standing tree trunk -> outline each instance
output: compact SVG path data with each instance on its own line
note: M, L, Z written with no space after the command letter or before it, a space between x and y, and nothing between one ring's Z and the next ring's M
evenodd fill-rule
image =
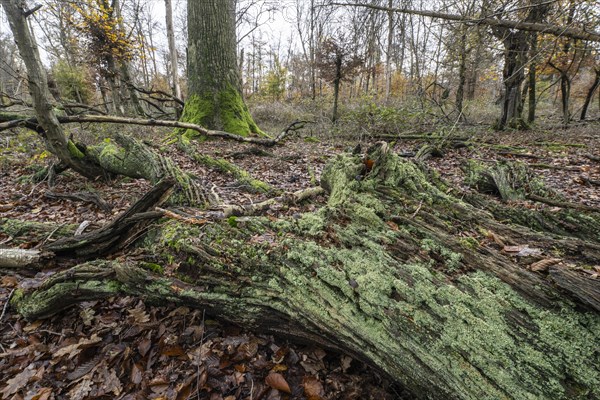
M235 0L203 0L203 1L188 1L188 69L189 95L182 117L182 121L195 123L211 129L221 130L245 136L251 134L262 134L250 115L241 93L241 81L237 61L235 27Z
M536 107L537 103L536 86L536 81L537 77L536 70L537 64L536 60L537 52L537 46L538 34L533 31L530 35L530 60L528 76L528 118L527 120L529 124L534 123L535 119Z
M389 101L390 96L391 92L392 74L391 64L393 49L394 25L394 13L390 10L387 15L388 19L388 34L387 38L386 61L386 65L385 98L386 102ZM388 5L390 9L393 7L393 0L389 0Z
M456 110L460 119L464 121L463 107L464 95L464 91L466 83L466 64L468 55L467 44L467 27L459 27L462 31L460 37L459 71L459 79L458 86L456 92L456 99L455 104Z
M522 118L523 102L522 104L521 85L525 79L524 68L527 62L527 53L528 49L527 36L526 32L522 31L511 32L507 29L499 28L494 29L495 35L504 43L504 60L503 79L504 91L503 95L501 116L497 124L497 129L503 129L508 126L519 129L527 127Z
M128 91L129 98L128 111L134 113L134 115L144 116L146 114L140 100L138 92L134 86L131 74L131 63L127 60L120 60L120 77L122 82L125 86L123 93L124 97L126 97ZM125 26L121 14L121 6L119 0L113 0L112 4L113 14L118 23L117 25L121 31L125 32Z
M563 119L563 123L566 127L570 121L570 112L569 108L570 102L571 78L568 73L568 68L560 68L553 63L549 61L549 65L557 71L559 72L560 76L561 103L562 115Z
M60 124L57 119L51 103L51 95L48 88L47 77L40 60L38 48L25 15L25 10L21 7L22 2L18 0L0 0L5 11L19 51L27 70L29 86L33 104L48 150L59 158L65 164L86 177L94 179L103 175L103 169L89 160L84 153L71 141L67 139Z
M338 117L338 104L340 87L342 75L342 64L343 58L342 54L337 54L335 61L335 77L333 82L334 84L334 102L332 116L332 121L335 125Z
M176 98L181 99L182 97L181 90L179 82L178 69L178 62L177 51L175 43L175 38L173 24L172 8L172 4L171 0L165 0L166 16L166 25L169 49L169 54L171 66L171 77L173 94Z
M600 85L600 68L594 68L595 76L594 81L589 89L581 112L580 120L582 121L586 119L587 112L590 104L595 92Z

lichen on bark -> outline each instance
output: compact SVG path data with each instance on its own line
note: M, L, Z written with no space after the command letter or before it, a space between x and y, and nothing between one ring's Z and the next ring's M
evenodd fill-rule
M596 347L600 339L600 318L597 312L585 308L559 292L543 275L525 269L491 246L464 246L463 235L504 227L504 232L549 248L560 248L566 244L522 227L504 226L489 214L439 189L420 168L386 151L382 144L366 155L374 159L373 169L365 170L361 158L344 154L333 159L322 175L322 185L330 194L328 203L315 212L274 220L264 217L245 217L197 226L173 220L166 222L142 243L155 256L154 263L168 268L153 268L160 276L144 276L143 269L113 261L105 266L114 270L97 292L105 295L113 290L141 295L153 301L168 301L206 308L209 312L248 327L285 335L341 350L375 366L421 398L500 399L583 399L600 397L600 364ZM67 288L56 301L63 301L76 286L78 297L93 285L72 285L69 278L84 282L76 272L63 274L57 284ZM31 302L25 311L35 316ZM482 236L473 236L470 241L483 241Z

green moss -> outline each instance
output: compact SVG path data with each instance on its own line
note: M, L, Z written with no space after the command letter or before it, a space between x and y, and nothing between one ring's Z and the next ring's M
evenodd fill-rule
M123 287L118 281L78 280L77 281L65 282L57 284L43 290L33 292L24 297L21 293L12 299L12 303L23 317L28 318L34 315L39 315L40 312L44 312L50 315L57 313L55 307L50 308L46 305L49 304L51 299L63 297L68 299L77 293L94 293L94 298L99 299L120 293ZM65 307L70 304L67 300Z
M83 159L85 156L83 152L77 147L73 141L69 140L67 144L67 147L71 156L72 156L79 159Z
M211 129L222 130L227 132L246 136L251 134L266 135L258 127L255 123L246 106L239 92L232 86L228 86L219 93L206 93L191 96L186 102L181 120L187 122L193 123ZM198 136L198 132L182 131L175 132L179 135L185 135L187 139Z
M235 216L230 216L227 220L227 222L231 227L236 228L237 226L237 217Z
M421 242L421 248L426 251L430 253L435 254L439 256L443 259L445 263L445 267L450 271L456 270L460 265L462 257L461 253L456 253L447 248L439 243L431 239L423 239Z
M58 226L53 223L46 223L31 221L24 221L4 218L0 218L0 231L14 238L13 244L21 243L19 237L24 237L26 241L34 242L44 240L52 233L54 238L58 238L68 236L72 236L78 225L69 224Z
M472 237L468 236L467 237L463 237L459 239L459 244L467 249L475 250L475 249L479 248L480 244L478 240Z
M164 274L164 267L158 264L154 263L147 262L143 262L142 264L141 262L141 267L153 272L161 275Z

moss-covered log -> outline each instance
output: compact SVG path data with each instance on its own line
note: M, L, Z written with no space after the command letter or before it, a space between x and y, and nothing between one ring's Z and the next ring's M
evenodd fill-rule
M178 183L177 191L170 201L179 204L188 204L203 208L218 202L218 196L210 190L198 179L183 171L169 158L164 156L138 140L122 135L116 135L116 144L108 140L102 144L84 149L87 155L109 173L136 178L143 178L155 185L164 178L172 178Z
M517 224L523 216L519 210L506 213L501 222L490 213L452 196L414 165L388 153L384 144L371 148L369 158L376 161L370 171L366 171L360 156L340 155L323 172L322 186L329 194L328 204L315 212L280 220L258 217L239 217L200 226L169 220L147 235L139 247L148 249L146 261L92 261L56 275L38 289L14 293L13 304L29 319L47 316L78 301L124 293L135 294L160 303L167 301L205 308L210 313L248 327L284 335L334 348L374 365L420 398L453 399L584 399L600 397L600 322L597 280L586 279L574 251L585 252L588 265L597 265L600 259L600 220L596 214L585 215L591 234L585 238L549 233L544 226L526 227ZM547 269L530 267L551 256L564 261ZM471 200L485 201L483 197L474 195Z

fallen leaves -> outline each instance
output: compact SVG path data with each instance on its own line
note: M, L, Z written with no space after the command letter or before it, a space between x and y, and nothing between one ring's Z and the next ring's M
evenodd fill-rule
M292 393L289 385L285 379L281 374L272 372L268 374L268 375L265 379L266 384L275 389L283 392L291 394Z
M14 394L21 389L25 388L28 384L32 377L36 375L37 370L33 368L27 368L6 382L7 386L5 386L1 393L2 393L2 398L5 399Z
M302 348L279 344L270 336L256 336L245 333L237 327L224 327L203 317L202 311L186 308L150 307L135 298L115 298L110 300L86 302L52 319L27 323L12 314L7 315L8 323L0 326L0 340L6 351L0 354L0 398L5 399L26 399L49 400L55 398L67 398L77 400L96 398L149 398L171 400L194 398L219 399L247 399L252 391L254 399L274 400L303 397L309 400L336 398L359 399L393 399L392 395L378 388L382 383L361 364L346 356L337 356L315 347Z

